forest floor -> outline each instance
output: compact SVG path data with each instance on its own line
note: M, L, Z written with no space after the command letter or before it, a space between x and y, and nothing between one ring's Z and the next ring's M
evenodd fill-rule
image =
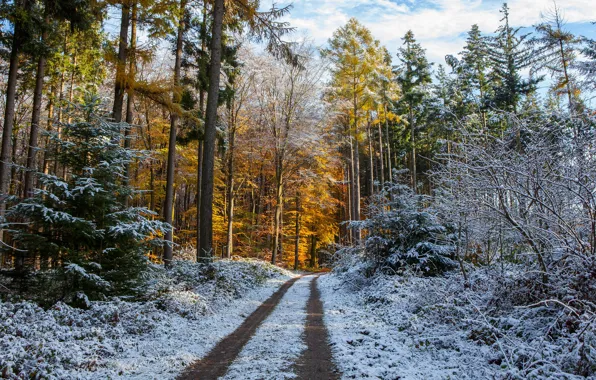
M227 380L286 379L356 379L409 380L530 378L543 379L581 379L565 369L570 343L561 337L556 341L543 339L545 309L536 317L525 309L512 309L499 315L488 316L491 300L499 298L490 289L499 289L480 270L471 274L470 286L464 288L457 272L442 277L424 278L411 275L393 276L380 274L367 278L356 264L324 275L295 274L258 261L218 261L208 267L182 261L169 271L160 270L147 281L151 286L144 301L131 302L122 300L92 301L86 310L58 303L46 310L29 301L0 300L0 378L89 379L109 378L136 379L219 379ZM533 359L528 366L519 359L536 355L548 358L548 369Z

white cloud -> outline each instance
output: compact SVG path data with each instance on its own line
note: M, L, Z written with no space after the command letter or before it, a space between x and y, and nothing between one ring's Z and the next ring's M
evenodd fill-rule
M401 43L401 38L410 28L425 48L431 61L442 63L445 55L457 53L462 50L465 39L465 34L473 24L478 24L481 31L491 33L497 28L502 17L499 11L503 2L498 0L336 0L293 0L294 8L287 19L302 34L304 30L319 44L325 44L335 30L345 24L350 17L355 17L372 31L373 35L394 54ZM553 7L552 0L509 0L511 24L515 26L530 26L540 21L541 13ZM593 0L566 0L557 4L563 11L566 20L571 23L579 23L592 21L596 18L593 14Z

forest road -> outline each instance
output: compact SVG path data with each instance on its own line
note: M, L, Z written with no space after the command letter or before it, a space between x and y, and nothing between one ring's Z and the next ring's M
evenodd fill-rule
M318 275L310 282L310 296L307 303L307 316L305 330L305 341L307 348L302 354L295 366L295 372L299 379L310 380L319 380L327 379L332 380L339 379L340 375L333 362L328 337L328 333L323 320L323 315L324 311L317 285Z
M259 327L278 305L285 294L300 277L296 277L283 284L273 295L257 308L242 324L239 328L219 342L205 357L186 368L176 379L180 380L214 380L224 376L230 367L239 355L243 348L251 339ZM317 284L318 276L313 276L310 282L310 294L306 306L306 320L303 338L307 348L301 354L292 368L298 379L311 380L334 380L339 379L340 375L333 362L330 348L328 342L328 334L323 319L323 308Z

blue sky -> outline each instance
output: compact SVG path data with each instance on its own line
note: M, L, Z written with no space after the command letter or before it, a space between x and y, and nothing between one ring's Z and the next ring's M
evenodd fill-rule
M401 43L400 39L410 28L426 50L429 58L432 62L443 63L445 54L454 54L461 51L468 31L475 22L485 34L492 33L498 27L501 16L500 11L502 0L305 0L294 0L291 14L286 18L297 30L297 37L308 36L318 45L324 45L337 28L345 24L350 17L355 17L370 29L375 37L394 54ZM557 4L562 11L570 31L596 39L596 26L589 23L596 20L596 11L594 11L594 0L560 0ZM541 21L541 13L553 8L553 0L508 0L513 26L530 26ZM272 0L262 0L262 8L271 7ZM276 0L277 7L287 5L290 1Z

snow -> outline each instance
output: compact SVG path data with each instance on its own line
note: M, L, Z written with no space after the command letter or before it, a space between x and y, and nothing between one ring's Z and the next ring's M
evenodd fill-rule
M296 377L291 368L295 362L306 348L303 340L306 318L306 306L310 293L310 284L314 277L308 276L297 280L287 292L275 309L257 330L255 334L242 350L223 378L227 380L272 379L286 379Z
M319 286L325 311L324 320L329 332L334 360L345 379L361 378L384 379L467 379L492 378L496 370L483 359L488 350L466 339L465 332L454 328L454 324L431 321L425 316L422 295L433 290L430 280L413 277L401 284L398 276L377 278L375 282L359 289L349 285L339 275L327 275L320 278Z
M320 278L319 284L325 313L324 320L329 332L334 359L344 378L403 379L594 379L592 375L584 377L574 373L582 354L577 352L582 343L564 331L553 334L561 320L565 320L565 313L554 305L539 307L509 307L511 284L498 281L495 268L469 269L469 286L465 287L460 272L447 272L444 276L422 277L406 272L402 275L388 275L380 272L366 276L356 262L352 265ZM585 363L594 361L590 347L594 336L587 328L583 339ZM519 268L511 266L506 276L514 277Z
M185 367L203 356L221 339L233 331L265 300L290 277L290 273L256 261L220 261L213 264L212 270L198 275L197 264L180 262L169 272L157 268L147 281L149 300L142 302L127 302L116 299L103 302L89 302L89 310L77 309L60 302L46 311L30 302L0 302L0 373L3 378L24 378L30 376L51 379L125 378L130 379L173 379Z

